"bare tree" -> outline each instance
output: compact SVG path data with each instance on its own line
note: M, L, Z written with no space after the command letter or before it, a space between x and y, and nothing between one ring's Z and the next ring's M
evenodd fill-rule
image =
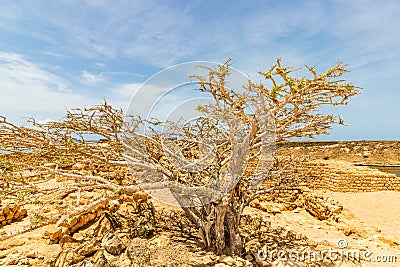
M211 96L214 101L196 108L202 115L190 122L145 120L137 116L124 116L121 110L114 109L106 103L92 108L71 110L61 122L39 124L32 120L33 127L16 126L2 117L0 121L0 149L13 152L12 156L23 154L39 159L36 163L14 160L12 164L20 164L1 181L13 182L13 189L47 192L59 192L60 197L75 191L95 188L104 190L102 199L109 199L124 193L128 194L140 190L159 190L161 197L172 197L183 210L192 223L198 228L198 236L203 246L219 254L240 255L243 250L243 241L239 231L239 222L244 208L254 199L261 195L272 191L275 187L259 189L265 180L281 180L282 167L269 172L270 167L278 162L274 157L274 144L295 137L311 137L321 134L326 134L333 124L343 124L342 119L329 115L319 114L318 109L324 105L345 105L350 97L360 93L357 87L340 79L347 72L346 66L339 63L324 73L318 74L313 67L307 67L308 76L297 78L298 69L283 66L278 58L276 64L265 72L259 72L266 81L258 83L250 81L241 88L228 89L227 80L230 74L229 61L215 68L205 67L209 75L192 77L198 80L198 91ZM44 181L58 175L72 180L68 187L46 188L28 181L21 170L27 167ZM62 218L92 209L101 199L88 206L79 206ZM106 166L115 170L110 177L103 177L95 171L100 166ZM87 162L88 168L83 171L71 171L70 167L77 162ZM128 165L133 175L121 175ZM104 142L90 142L91 139L104 139ZM45 165L48 161L55 165Z
M355 86L339 78L347 72L346 66L339 63L327 71L320 74L312 67L306 67L310 75L301 78L292 76L298 69L283 66L278 58L276 64L265 72L259 72L266 81L258 84L250 81L242 88L228 89L226 82L230 74L229 60L216 68L204 67L209 71L207 76L192 76L199 81L198 90L213 97L213 103L196 107L203 115L191 122L161 122L153 120L145 121L138 118L129 120L134 127L127 134L124 144L128 163L135 172L141 169L141 177L145 177L139 182L142 188L168 188L188 217L199 229L198 235L204 247L220 254L241 255L243 248L243 242L239 230L239 223L243 209L256 197L271 191L276 187L260 190L260 183L268 179L281 179L278 172L267 172L274 162L273 154L275 141L279 142L295 137L311 137L321 134L326 134L333 124L343 124L343 120L332 115L318 114L318 109L324 105L346 105L349 97L356 95L360 92ZM150 134L140 133L144 126Z

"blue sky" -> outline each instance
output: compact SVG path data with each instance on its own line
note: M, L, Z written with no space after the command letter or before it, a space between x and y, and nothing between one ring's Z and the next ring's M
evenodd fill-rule
M400 91L399 71L400 67L400 1L394 1L235 1L108 1L98 0L76 1L53 1L5 0L0 2L2 7L0 13L0 114L20 123L32 116L39 120L60 119L68 108L88 106L99 103L105 98L114 105L126 109L133 94L143 82L157 72L170 65L197 60L223 62L229 57L233 58L233 66L247 74L256 81L260 79L255 72L267 69L277 57L282 57L284 64L300 67L304 64L316 66L322 72L339 61L349 64L350 73L346 76L347 80L364 88L363 93L351 100L347 107L334 110L350 125L346 127L335 127L329 136L323 136L318 139L339 140L378 139L399 139Z

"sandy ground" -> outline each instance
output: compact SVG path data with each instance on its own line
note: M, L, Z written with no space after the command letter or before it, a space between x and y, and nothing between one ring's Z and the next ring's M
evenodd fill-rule
M399 211L400 203L400 192L392 192L387 191L383 192L347 193L326 192L343 205L349 220L357 230L361 230L364 234L360 236L354 233L347 237L337 224L324 221L320 221L316 219L303 209L298 209L294 211L284 211L273 216L266 215L273 225L283 227L306 236L311 240L320 244L325 244L333 248L338 248L338 240L345 240L348 245L346 249L353 250L366 251L371 251L370 262L361 261L361 266L371 267L382 266L400 266L400 215ZM396 257L396 262L382 262L385 257ZM355 266L353 265L343 265L346 266Z
M347 236L341 230L337 224L324 221L320 221L316 219L303 209L299 208L293 211L283 211L274 215L252 208L247 208L245 213L250 213L261 214L266 220L271 222L272 226L280 226L298 233L300 233L318 244L317 250L325 249L325 245L334 249L338 249L337 242L344 239L348 244L347 249L355 249L361 251L367 250L372 252L371 262L364 262L360 265L347 264L339 266L369 266L373 267L400 266L400 245L390 244L381 240L382 235L389 238L387 239L400 243L400 216L398 211L400 200L400 192L380 192L358 193L340 193L328 192L333 198L343 204L344 208L352 213L355 217L349 217L358 229L367 229L370 235L359 236L355 234ZM60 250L59 245L50 245L41 237L46 227L34 231L0 242L0 259L11 254L25 254L31 251L35 251L46 258L56 255ZM378 262L376 258L383 256L397 256L396 262ZM21 227L27 221L23 221L2 228L5 230ZM158 209L166 206L164 204L155 202L155 205ZM39 259L31 259L30 262L36 267L35 262L39 262ZM298 266L307 266L305 265L295 265Z
M382 191L380 192L348 193L341 193L333 192L331 193L333 198L343 204L345 208L349 209L358 219L366 224L377 228L381 230L383 234L393 237L396 242L400 244L400 192L388 191Z
M274 215L252 208L244 210L248 213L261 214L266 220L271 222L272 226L281 226L296 233L300 233L316 243L321 244L318 249L324 249L324 244L331 248L338 249L337 242L344 239L348 244L348 249L356 249L361 251L368 250L372 252L372 258L373 262L363 262L361 266L381 267L388 266L400 266L400 192L383 191L379 192L347 193L329 192L324 192L343 205L345 210L349 211L355 217L348 217L357 229L366 229L369 235L359 236L353 234L347 237L337 224L324 221L319 221L309 214L306 210L299 208L293 211L283 211ZM0 242L0 259L15 254L28 254L33 251L45 259L58 254L61 250L60 245L49 245L47 241L42 236L47 227L43 227L31 232ZM29 218L25 218L23 221L2 227L2 231L11 232L16 229L22 228L28 222ZM377 256L397 256L396 262L377 262ZM179 210L179 208L168 206L160 202L154 201L156 209L166 208L172 210ZM32 266L40 266L34 264L41 262L39 257L34 259L30 259ZM385 237L389 242L382 242L381 237ZM358 265L342 265L345 266L360 266ZM395 243L390 244L391 240Z

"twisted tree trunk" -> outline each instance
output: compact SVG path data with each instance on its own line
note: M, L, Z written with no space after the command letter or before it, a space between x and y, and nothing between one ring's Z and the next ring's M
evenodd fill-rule
M241 255L243 251L243 241L239 231L239 223L240 217L239 210L235 208L234 202L230 198L227 202L225 198L225 201L221 201L217 203L212 204L213 211L211 212L212 216L208 216L205 220L197 225L199 229L198 237L199 237L204 248L215 252L220 255Z

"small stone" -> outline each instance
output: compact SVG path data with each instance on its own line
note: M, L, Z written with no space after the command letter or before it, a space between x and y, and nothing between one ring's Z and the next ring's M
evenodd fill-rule
M118 200L111 200L108 206L108 210L111 211L117 210L120 206L120 202L119 204Z
M165 247L171 244L171 240L168 236L164 235L159 235L161 236L156 237L150 241L150 244L155 247Z
M46 163L42 166L49 168L52 168L56 167L56 163Z
M111 231L107 233L103 239L101 244L105 249L107 252L115 256L117 256L121 254L122 252L126 247L125 246L119 238Z
M249 261L253 261L253 256L251 255L246 255L245 259Z
M3 209L3 214L8 214L10 212L10 208L8 206Z
M68 251L63 251L57 258L55 264L55 266L61 266L63 267L70 266L83 260L86 257L77 254L75 253L71 250L66 250Z
M84 170L86 166L85 164L81 163L76 163L70 168L73 170Z
M32 251L28 252L25 256L28 258L37 258L38 256L38 255L37 251Z
M293 212L296 213L300 213L301 212L301 208L297 207L299 208L294 209Z
M102 250L98 250L94 256L95 267L96 266L107 267L111 267L111 266L108 262Z
M47 206L43 208L43 212L46 213L50 212L52 209L48 206Z
M15 214L20 208L20 206L18 205L16 205L10 208L13 213Z
M14 213L11 212L7 214L6 219L7 221L11 221L14 217Z
M383 236L382 235L379 239L381 242L382 240L382 242L394 247L398 246L399 244L398 242L394 241Z
M84 240L85 236L80 232L77 232L73 234L73 238L77 240Z
M234 265L234 266L243 267L246 265L247 261L244 259L240 257L237 257L233 260L235 260Z
M229 256L224 256L221 258L220 259L221 262L226 264L230 266L235 266L236 261L231 257Z
M64 182L68 180L68 178L63 176L56 176L56 182Z
M62 227L58 227L54 225L50 225L48 226L47 226L45 231L44 233L44 237L49 239L51 242L52 243L57 243L62 236L63 235L63 231Z
M18 262L18 258L14 258L10 259L9 261L7 261L6 265L16 265Z
M347 236L348 236L354 233L354 230L349 227L344 227L342 230L346 237Z

